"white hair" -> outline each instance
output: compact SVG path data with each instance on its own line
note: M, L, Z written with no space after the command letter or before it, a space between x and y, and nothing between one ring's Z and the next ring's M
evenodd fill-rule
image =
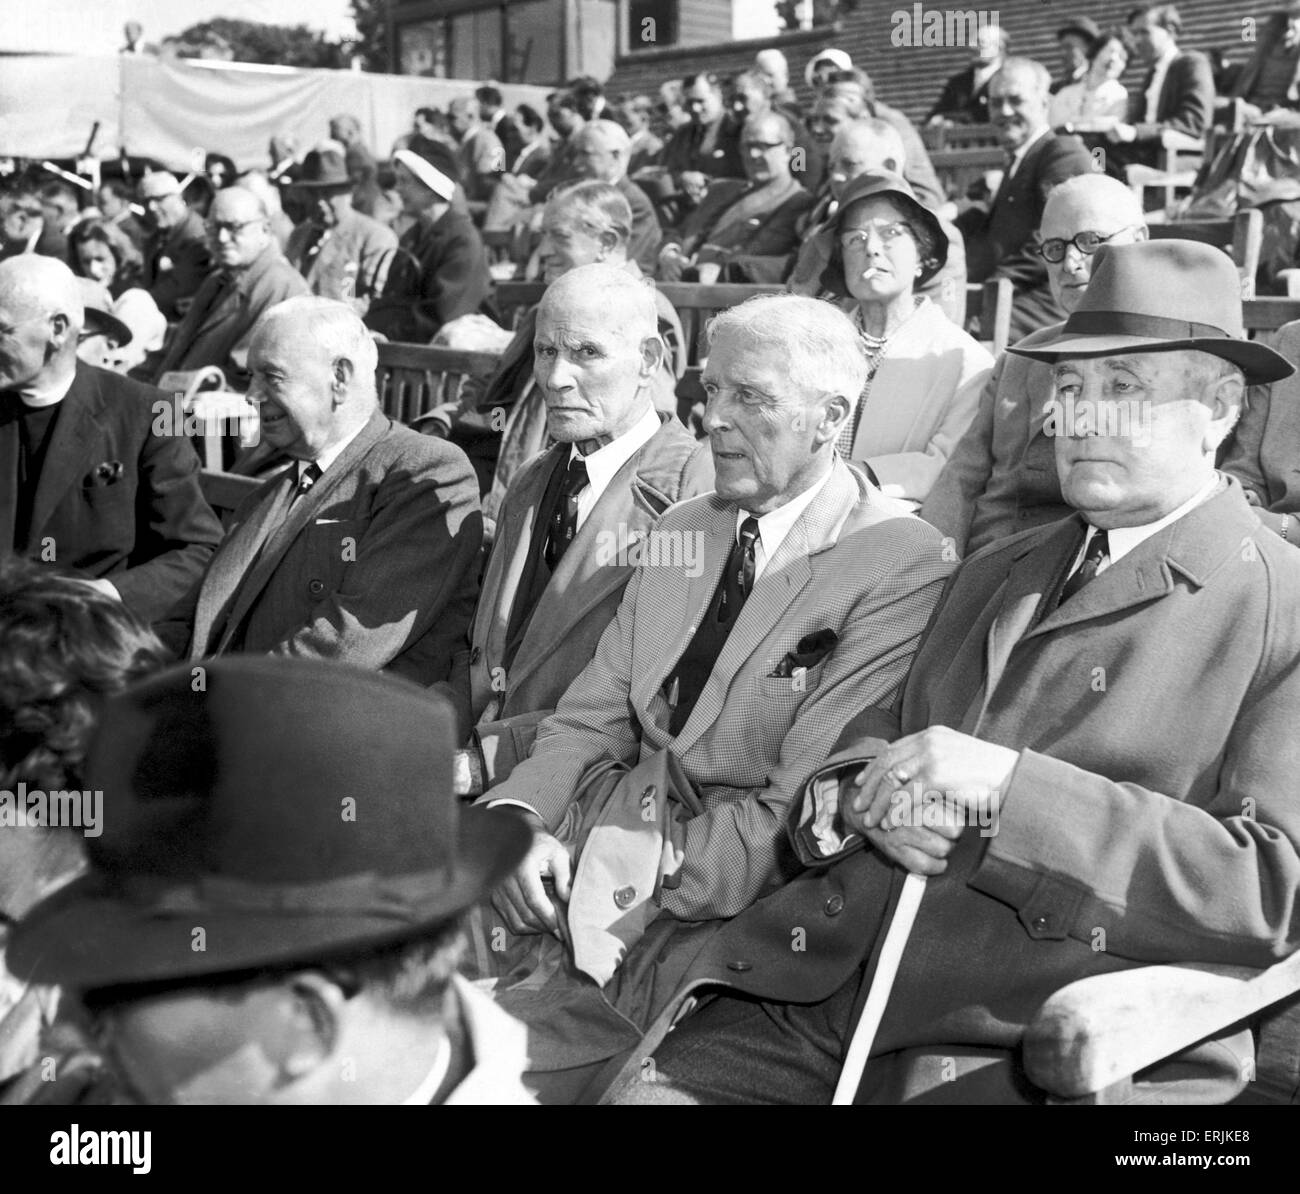
M1084 196L1105 201L1108 212L1127 225L1139 225L1145 227L1146 221L1141 201L1132 189L1113 177L1100 172L1091 172L1070 177L1057 184L1048 193L1044 204L1049 205Z
M629 134L618 124L612 121L598 118L587 123L573 135L577 140L597 138L606 150L621 152L625 161L630 153L631 143Z
M808 393L841 395L855 405L867 381L868 364L857 329L847 315L829 302L796 295L758 296L719 313L708 322L706 333L710 349L721 336L740 335L760 344L778 344L789 359L789 377Z
M78 281L68 266L58 259L34 254L21 254L0 262L0 302L12 318L23 319L58 313L65 314L76 329L84 327L85 313Z
M313 338L332 359L347 359L352 363L356 387L366 394L375 395L378 350L374 339L353 308L348 303L316 296L298 296L281 302L272 307L261 317L256 328L256 335L267 335L277 324L287 321L302 321Z

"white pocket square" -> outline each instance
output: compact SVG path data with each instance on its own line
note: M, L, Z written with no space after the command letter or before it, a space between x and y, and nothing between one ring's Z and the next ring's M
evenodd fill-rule
M334 518L318 518L314 521L314 525L328 525L340 523L345 520Z

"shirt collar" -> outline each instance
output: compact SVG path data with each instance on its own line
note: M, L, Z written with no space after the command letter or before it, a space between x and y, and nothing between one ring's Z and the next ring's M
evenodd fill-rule
M628 430L583 458L576 445L570 447L569 461L582 458L587 468L588 484L594 496L599 496L626 462L658 431L661 425L658 415L647 394L643 396L647 406L644 413Z
M344 439L324 450L315 457L314 462L323 474L365 427L363 423ZM299 460L298 465L298 474L301 478L304 469L314 461L306 460Z
M830 480L833 467L815 484L782 506L765 514L757 516L761 544L767 560L771 560L798 520ZM741 527L746 518L751 516L750 512L742 508L736 514L736 537L738 541Z
M428 1106L445 1079L450 1065L452 1052L449 1038L444 1034L440 1040L437 1053L432 1067L422 1082L411 1095L404 1099L400 1105L415 1106Z
M1038 136L1026 142L1012 154L1009 173L1015 174L1027 153L1045 137L1053 131L1048 127Z
M1109 564L1113 565L1161 530L1184 516L1211 496L1218 486L1221 479L1217 471L1210 482L1180 506L1155 522L1139 526L1119 527L1107 531ZM1083 545L1085 554L1095 528L1090 526Z

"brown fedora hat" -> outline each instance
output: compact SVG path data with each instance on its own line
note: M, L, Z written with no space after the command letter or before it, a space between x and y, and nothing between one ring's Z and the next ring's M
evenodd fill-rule
M354 185L348 176L344 154L340 150L322 146L307 153L295 177L291 180L285 179L286 184L300 187L341 192L352 189Z
M1247 384L1266 384L1289 377L1296 369L1285 357L1268 347L1246 339L1237 269L1225 252L1207 244L1176 238L1118 246L1103 245L1096 253L1090 280L1079 305L1054 337L1031 348L1009 347L1008 352L1052 363L1064 359L1194 349L1231 361L1242 369Z
M172 668L107 701L84 768L86 787L103 792L99 836L86 838L90 871L30 910L11 934L6 965L17 975L86 989L138 983L180 983L204 976L300 964L417 937L485 898L525 855L531 836L521 819L505 810L461 809L451 791L456 718L448 701L404 681L326 662L245 657Z

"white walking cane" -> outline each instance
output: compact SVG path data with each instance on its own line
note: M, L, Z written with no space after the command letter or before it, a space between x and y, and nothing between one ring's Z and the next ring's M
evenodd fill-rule
M853 1101L893 987L901 960L915 920L926 885L926 876L909 872L905 879L902 890L883 943L879 959L862 1013L854 1030L831 1105L850 1105Z

